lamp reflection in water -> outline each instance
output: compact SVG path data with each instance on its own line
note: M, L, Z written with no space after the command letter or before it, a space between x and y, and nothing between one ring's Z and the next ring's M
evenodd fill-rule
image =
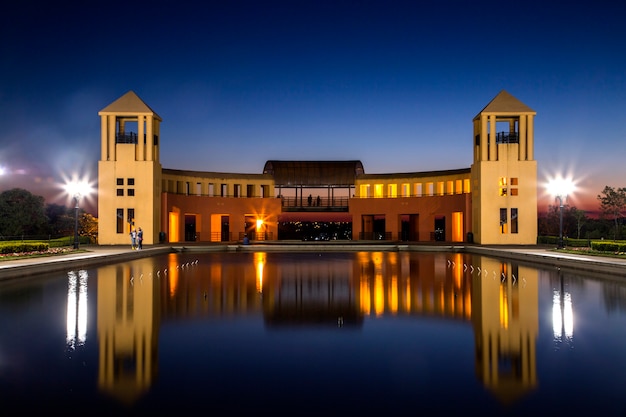
M266 261L266 253L262 252L254 252L254 261L256 277L256 289L258 293L263 293L263 282L264 268Z
M573 339L573 334L574 322L571 295L570 293L564 290L564 286L563 277L561 271L559 270L560 289L553 291L553 307L552 311L553 321L553 333L555 342L570 341Z
M68 272L67 316L66 329L67 327L66 343L69 350L73 350L78 346L84 345L87 333L87 291L88 273L84 270L77 271L72 271Z

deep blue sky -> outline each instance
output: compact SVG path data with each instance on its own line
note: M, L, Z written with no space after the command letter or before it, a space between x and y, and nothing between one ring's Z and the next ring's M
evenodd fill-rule
M584 209L584 197L597 209L596 197L606 185L626 188L626 3L602 0L590 3L539 1L517 2L493 1L218 1L190 2L140 1L68 4L28 0L13 3L0 17L0 164L5 173L0 179L0 191L19 185L41 196L74 172L95 180L99 151L100 121L97 112L131 89L161 116L161 162L164 168L227 172L260 173L268 159L334 160L339 159L362 160L366 173L409 172L470 167L472 160L472 118L503 89L537 111L535 152L541 182L560 173L573 175L580 187L572 204Z

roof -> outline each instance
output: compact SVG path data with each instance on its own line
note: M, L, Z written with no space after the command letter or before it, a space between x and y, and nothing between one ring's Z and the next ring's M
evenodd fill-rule
M160 116L153 111L143 100L138 97L136 93L131 90L100 111L99 113L118 113L116 114L125 113L144 114L146 113L151 114L157 119L161 120Z
M272 178L270 175L247 173L212 172L206 171L179 170L175 169L169 169L163 168L162 171L163 175L168 175L180 177L189 177L206 178L215 179L219 178L224 179L247 179L251 180L266 179L271 180Z
M359 176L359 179L369 179L367 180L378 179L384 180L393 179L418 178L436 177L453 176L467 175L471 174L471 168L462 168L458 169L442 170L417 172L397 173L364 174Z
M276 187L297 187L301 186L310 187L324 187L353 186L357 175L365 173L361 161L356 160L348 161L288 161L270 160L265 163L263 173L272 175L274 179Z
M536 113L535 111L523 103L506 91L503 90L491 100L476 117L479 117L481 113Z

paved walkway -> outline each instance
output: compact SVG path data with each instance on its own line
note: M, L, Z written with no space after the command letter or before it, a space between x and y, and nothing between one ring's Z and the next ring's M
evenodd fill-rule
M252 251L277 250L301 250L306 247L310 250L344 250L349 246L354 250L385 250L430 251L437 250L446 251L450 250L466 252L481 255L512 259L525 262L583 271L589 274L608 274L619 277L626 277L626 259L565 253L557 251L549 247L528 246L520 247L504 247L473 245L433 245L419 244L413 245L393 243L387 244L347 243L343 241L339 244L288 242L269 242L265 244L255 244L243 246L237 243L232 243L213 245L189 244L181 245L161 245L147 246L142 250L132 250L127 246L109 246L87 245L82 247L83 251L47 257L30 258L0 261L0 281L13 278L95 265L129 260L166 253L170 253L173 249L180 250L217 250L221 251L234 250Z

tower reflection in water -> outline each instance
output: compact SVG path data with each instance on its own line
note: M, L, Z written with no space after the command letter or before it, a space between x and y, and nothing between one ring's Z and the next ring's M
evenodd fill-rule
M199 254L171 254L166 258L149 258L99 268L97 280L97 317L99 353L99 388L124 403L133 403L151 386L158 374L158 343L160 322L164 320L239 315L262 316L267 329L278 326L362 326L364 318L385 315L401 315L419 318L435 317L466 322L474 329L476 376L503 403L514 402L536 386L536 341L538 330L538 271L499 260L464 254L438 253L413 255L409 252L357 252L348 254L318 253L255 253ZM71 283L68 299L68 341L70 337L70 305L81 309L81 302L76 303L76 294L86 302L86 295L74 289L76 285ZM78 325L75 332L80 335L85 331Z

